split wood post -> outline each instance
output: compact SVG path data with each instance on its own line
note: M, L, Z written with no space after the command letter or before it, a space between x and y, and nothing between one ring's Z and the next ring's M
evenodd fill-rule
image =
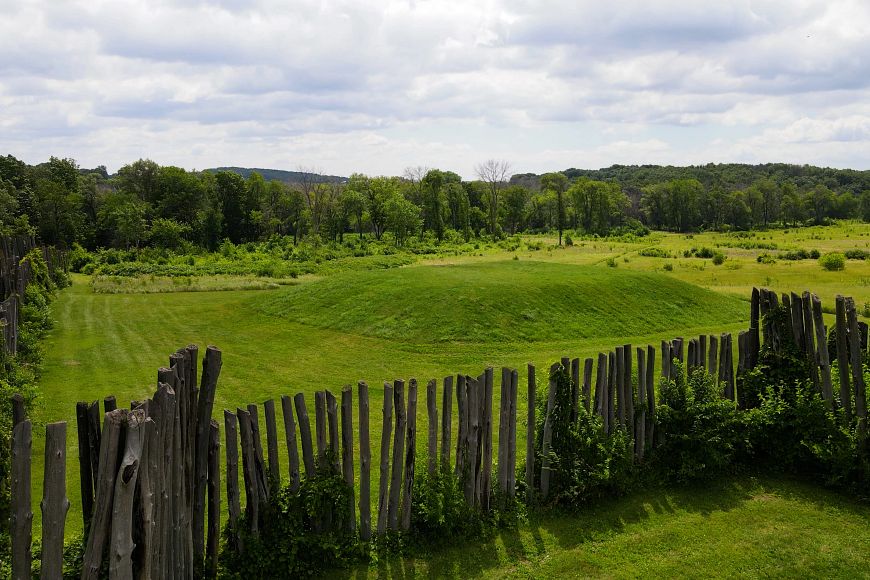
M661 360L662 358L661 376L666 379L670 379L671 377L672 356L670 343L666 341L661 341Z
M684 363L684 341L683 337L678 337L673 340L672 345L672 356L677 359L680 363Z
M847 328L845 301L844 297L838 295L836 298L836 325L837 353L840 381L840 402L843 408L844 414L844 419L847 426L851 423L852 409L852 392L850 380L849 369L848 327Z
M636 417L635 436L635 451L636 457L639 461L643 460L646 440L645 431L646 414L645 410L647 397L646 392L647 387L646 382L646 367L645 350L639 346L636 350L637 362L638 388L638 401L640 405L640 410Z
M203 561L203 538L205 526L206 506L206 490L208 482L208 449L210 438L210 421L212 417L217 384L222 365L222 353L217 347L208 345L202 363L201 385L198 391L194 388L196 380L196 359L198 351L197 346L191 345L185 349L190 359L189 371L190 391L196 402L196 415L192 417L195 430L194 449L194 467L193 530L193 556L197 570Z
M726 333L721 333L719 340L720 347L719 366L717 377L717 381L720 388L722 389L721 393L723 397L728 398L728 395L726 381L727 353L728 343Z
M789 315L791 323L793 338L799 351L806 351L806 346L804 340L805 336L805 332L811 332L810 330L805 331L804 324L804 320L802 308L803 306L801 297L793 291L790 296Z
M718 357L719 341L716 336L710 335L709 340L708 363L708 373L715 379L718 375ZM748 355L751 359L752 353L752 347L751 342L756 339L752 336L752 332L750 329L750 337L749 339L750 343L748 351ZM751 369L753 367L748 365Z
M264 411L267 435L268 472L268 479L270 490L278 490L280 486L280 471L278 455L278 442L276 417L274 399L269 399L263 402Z
M416 426L417 404L417 382L416 378L410 378L408 388L406 439L406 455L404 469L404 483L402 496L401 523L401 530L410 531L413 487L416 455Z
M220 535L221 533L220 520L221 509L220 486L220 445L219 426L216 420L209 420L208 468L208 511L208 529L206 547L206 578L217 578Z
M805 348L805 358L807 359L813 384L817 391L821 392L821 387L817 357L814 341L812 306L812 300L809 291L804 291L801 299L803 318L803 326L805 330L804 342ZM824 348L827 345L819 345Z
M627 431L630 439L634 440L634 405L635 393L632 378L632 347L629 343L623 346L624 368L624 392L626 408L625 418Z
M230 545L240 552L243 547L238 544L238 534L241 515L239 482L238 477L238 451L237 416L230 411L225 409L224 416L226 446L225 450L226 462L226 489L228 506Z
M144 420L144 410L138 409L128 413L125 429L125 447L115 484L112 512L110 554L109 561L109 578L134 580L132 556L135 545L133 539L134 504L142 450L141 427Z
M430 379L427 383L426 398L428 422L427 421L428 433L428 444L427 448L428 458L428 472L430 476L434 476L437 471L438 460L437 455L437 439L438 427L437 404L437 383L435 379Z
M341 428L342 446L341 450L342 472L345 483L350 489L348 504L348 513L350 514L346 523L346 529L352 533L356 527L356 515L354 485L354 465L353 442L352 391L351 386L347 385L342 391L341 410Z
M760 317L760 293L758 288L753 288L751 296L751 314L750 325L751 343L749 352L750 354L750 369L755 367L758 361L758 356L760 348L760 327L759 323Z
M514 497L516 488L516 468L517 410L518 388L518 371L514 368L511 372L511 383L510 402L508 450L508 484L507 489L509 497Z
M854 406L857 419L857 429L859 446L862 450L866 440L867 428L866 387L863 374L863 360L860 333L857 314L854 301L851 297L846 299L845 304L849 329L849 340L854 398Z
M315 476L315 463L309 417L303 393L297 393L294 397L294 405L299 426L300 440L302 451L306 478L311 478Z
M479 426L474 443L476 448L475 475L474 503L482 508L483 506L483 490L484 484L483 461L484 430L485 416L485 387L486 373L484 372L477 377L477 387L475 394L478 400L478 422Z
M624 355L624 346L617 346L615 350L616 395L617 405L617 415L620 426L625 427L626 423L626 401L625 378Z
M503 495L507 493L507 484L508 478L507 474L508 464L507 454L508 450L509 395L511 378L510 369L507 367L502 367L501 376L500 401L499 426L499 438L498 457L497 461L498 467L498 486L499 492Z
M593 358L586 358L584 364L582 394L584 407L588 414L590 410L591 400L591 391L593 367Z
M536 412L536 400L535 367L532 363L528 363L527 368L527 393L528 405L527 409L526 466L525 474L527 494L527 501L530 501L534 495L534 456L535 434Z
M31 481L32 427L31 421L25 418L19 421L12 429L11 483L10 522L12 534L12 579L17 580L25 580L31 578L32 556L31 552L32 536Z
M787 334L793 336L794 335L793 322L791 318L791 303L790 298L788 294L784 292L782 295L782 304L786 311L787 316L785 318ZM798 348L802 350L802 346Z
M85 533L88 530L93 509L93 483L92 468L88 438L88 402L77 402L76 408L78 450L82 513Z
M333 457L332 469L334 474L341 474L341 457L339 445L338 412L336 399L330 390L326 390L327 413L329 432L329 447L332 453Z
M12 424L13 428L20 423L26 420L25 405L24 397L19 393L14 393L10 398L12 406Z
M699 349L697 357L697 366L698 366L704 369L707 361L707 335L703 334L699 336L698 341Z
M827 337L822 312L822 307L821 302L818 296L812 295L811 299L812 303L812 309L816 338L816 343L817 351L816 355L821 375L822 395L827 405L828 409L833 409L833 398L831 368L827 344Z
M322 468L327 448L326 406L326 396L325 391L315 391L315 424L318 466Z
M265 464L258 418L258 408L256 404L249 404L247 408L249 415L254 454L254 464L256 489L259 495L261 505L267 504L269 495L269 488L266 478Z
M442 429L441 452L441 467L445 472L450 469L451 459L452 400L453 386L453 375L443 378L442 409Z
M656 405L654 377L655 375L655 348L651 345L647 345L646 389L647 417L647 422L645 430L646 434L646 443L647 447L652 448L655 422L655 409Z
M580 378L580 363L579 358L575 358L570 361L570 373L572 398L571 421L573 423L577 421L579 410L579 402L581 389ZM569 367L566 367L566 371L568 371Z
M606 422L607 414L605 406L606 398L607 356L603 353L599 352L597 358L598 362L596 372L596 383L594 399L594 404L595 412L601 417L603 426L606 433L608 427Z
M477 507L479 498L477 494L478 458L478 442L480 435L480 401L479 390L481 386L478 380L468 377L466 379L467 399L467 408L469 420L467 434L467 442L468 472L463 481L464 492L468 506Z
M251 533L255 535L259 535L259 494L257 488L257 477L255 464L253 436L251 425L251 417L248 411L237 409L237 416L240 430L243 471L246 496L246 505L245 510Z
M404 391L404 381L397 378L394 382L394 409L396 417L393 446L391 479L390 483L388 513L388 520L389 530L399 530L399 504L401 492L403 472L404 447L406 424L406 415Z
M290 396L284 395L281 398L282 413L284 424L285 438L288 454L289 472L290 486L292 491L297 491L300 485L299 456L296 435L296 426L293 414L293 404Z
M455 470L456 475L461 481L465 474L466 451L465 446L467 435L467 401L466 380L465 375L457 375L456 395L458 422L456 459Z
M66 422L50 423L46 427L43 497L41 504L42 520L42 554L41 579L62 578L64 532L66 515L70 505L66 493Z
M100 412L99 401L94 401L88 405L87 413L88 421L88 439L89 455L91 462L91 469L93 488L93 496L96 497L96 492L98 484L97 478L98 474L101 443L101 428L103 421L103 416Z
M141 530L139 534L134 534L133 540L139 545L139 555L137 559L139 578L150 578L160 573L159 568L155 565L159 558L160 549L158 535L160 521L158 516L159 498L159 464L162 447L159 441L158 425L155 416L159 411L155 403L147 399L146 404L141 407L145 418L140 428L142 444L142 450L137 488L138 494L137 498L138 506L133 508L141 514Z
M691 374L695 367L697 353L696 350L696 343L695 339L690 339L688 345L688 361L686 366L687 368L687 374Z
M112 411L117 409L117 403L115 395L110 395L104 398L104 413L108 413Z
M394 394L393 388L389 383L384 382L382 431L380 455L380 470L378 516L377 530L378 536L386 533L388 522L388 514L390 471L390 441L392 433Z
M158 575L168 576L175 572L174 561L177 551L173 549L175 537L174 516L173 474L175 462L175 418L177 411L177 400L176 393L168 383L158 382L158 388L154 398L154 417L157 421L158 444L155 450L156 474L156 487L155 518L158 523L155 530L157 534L154 542L157 549L152 554L152 569Z
M119 409L105 414L104 427L102 432L99 463L100 467L96 480L97 488L95 499L95 507L83 560L82 575L83 580L98 578L106 547L111 519L114 491L114 485L117 472L122 425L126 422L127 409Z
M360 538L364 541L370 540L371 534L371 500L370 496L371 474L371 450L369 426L369 396L367 382L359 381L357 386L359 403L358 410L360 453L360 491L359 506L360 520L359 524Z
M616 380L616 355L614 351L608 352L608 366L607 387L605 400L607 412L606 424L608 433L612 432L616 425L616 420L614 406L615 394L614 392L617 387Z
M549 492L550 472L550 460L549 455L552 441L553 417L553 410L555 403L557 384L553 377L558 367L558 362L550 367L550 375L548 387L547 413L545 419L543 434L542 451L542 464L540 482L541 495L543 499L547 498Z
M727 355L726 376L725 374L728 399L735 402L735 381L733 359L733 342L731 333L727 333L727 349L726 351Z
M482 496L482 505L483 509L488 511L490 508L491 492L493 435L493 406L494 372L492 367L488 366L484 372L483 397L483 419L482 423L483 435L482 451L483 455L482 476L481 482Z

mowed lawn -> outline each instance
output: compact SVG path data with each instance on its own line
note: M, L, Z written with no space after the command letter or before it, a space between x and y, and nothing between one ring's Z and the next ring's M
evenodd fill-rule
M372 452L379 450L383 380L418 378L421 385L418 400L419 450L425 450L425 383L431 378L440 378L457 372L477 376L487 365L519 368L519 417L525 417L527 361L538 366L538 385L546 385L546 369L561 356L584 357L625 343L658 345L661 339L747 327L749 303L707 291L662 275L615 271L605 266L576 266L506 260L469 271L470 284L444 284L471 266L417 266L357 276L340 275L271 291L201 292L160 294L92 294L85 277L76 276L72 287L61 292L52 310L57 323L45 343L46 358L35 419L41 422L68 420L68 487L71 504L69 524L72 531L81 527L74 409L76 401L94 401L113 393L121 405L150 396L156 387L157 367L168 364L168 354L189 343L218 345L223 351L223 368L216 396L215 417L222 422L222 412L283 395L329 388L337 395L343 386L365 379L371 387ZM377 333L360 324L366 321L389 323L389 311L405 312L403 320L414 332ZM503 313L519 309L538 314L527 323L541 334L541 341L520 330L523 320L505 324ZM346 304L310 305L320 294L337 297L336 286L343 288ZM36 427L33 452L41 458L44 429ZM400 289L380 298L371 288L388 288L401 283ZM34 486L41 485L41 461L34 461ZM38 489L34 495L35 521L39 526ZM620 331L602 332L611 318ZM345 317L348 307L368 309L370 318L357 310ZM453 321L449 327L431 323L436 318ZM466 340L453 340L454 326ZM489 328L493 329L493 340L486 340ZM584 309L582 301L599 306ZM521 427L519 449L526 435ZM603 334L592 339L590 329ZM675 314L674 303L685 306ZM305 305L297 318L298 302ZM305 311L316 307L318 315Z

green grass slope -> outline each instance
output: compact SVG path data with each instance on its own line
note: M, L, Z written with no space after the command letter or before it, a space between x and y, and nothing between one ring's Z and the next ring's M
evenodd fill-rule
M593 266L581 266L534 261L503 261L470 264L426 266L336 275L260 298L261 311L314 327L379 338L417 343L459 342L470 343L551 341L570 336L576 339L631 336L708 324L712 326L746 320L746 303L733 297L718 294L664 275Z

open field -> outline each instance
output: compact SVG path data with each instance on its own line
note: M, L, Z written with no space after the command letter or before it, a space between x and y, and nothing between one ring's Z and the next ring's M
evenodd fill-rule
M748 326L748 293L753 285L765 285L780 291L812 289L830 306L837 292L854 296L859 306L870 301L870 262L849 260L843 272L827 272L814 260L760 264L755 260L758 253L802 248L826 251L868 247L870 226L849 224L834 227L764 233L748 239L719 234L694 235L656 234L636 241L576 240L574 247L547 249L548 238L536 237L544 249L521 248L515 252L485 251L476 256L445 257L420 262L398 269L336 273L267 291L243 290L186 292L94 294L88 277L75 275L73 286L61 293L52 310L57 323L44 345L46 357L35 420L42 422L66 420L75 425L74 402L116 395L121 404L153 394L157 367L166 364L169 353L188 343L219 345L223 352L223 368L215 405L216 412L283 395L329 388L335 392L362 379L371 384L372 449L378 449L380 431L381 381L416 376L420 381L459 372L479 374L486 365L520 367L520 416L525 408L525 362L537 364L540 382L549 363L562 356L585 357L623 343L658 345L660 339L742 329ZM73 532L81 528L74 428L68 438L68 492L72 505L67 528ZM685 249L713 247L728 257L719 267L707 259L682 256ZM640 257L640 250L654 246L679 258ZM42 427L34 430L34 456L42 457ZM724 244L776 244L777 250L724 246ZM425 425L425 402L421 392L417 424ZM35 530L39 529L38 489L34 490ZM32 480L41 486L42 477L37 460ZM525 445L521 430L517 447ZM371 477L377 482L377 464Z

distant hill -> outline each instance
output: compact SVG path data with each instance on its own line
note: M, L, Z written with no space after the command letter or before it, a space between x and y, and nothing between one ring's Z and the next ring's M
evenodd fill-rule
M325 182L330 183L337 182L341 183L347 181L346 177L328 175L312 174L307 174L303 172L274 169L231 167L220 167L216 168L205 169L204 171L215 173L222 171L228 171L236 173L247 179L254 172L258 173L267 181L275 180L287 183L299 183L303 181L306 175L313 176L316 182Z

